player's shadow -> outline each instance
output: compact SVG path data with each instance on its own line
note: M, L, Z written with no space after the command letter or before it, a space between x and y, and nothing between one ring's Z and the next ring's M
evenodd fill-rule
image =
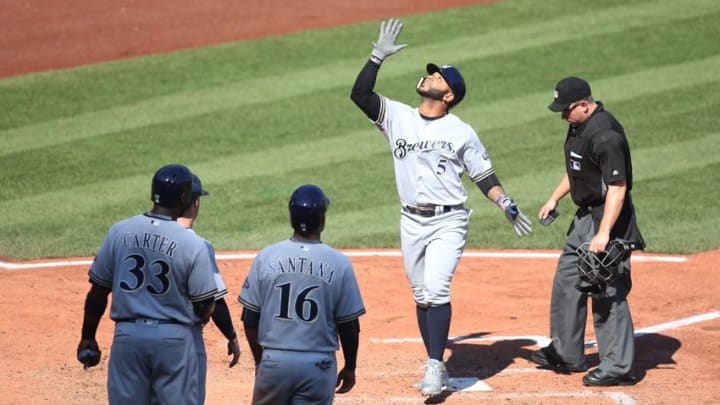
M489 333L483 332L464 336L462 340L447 344L452 353L446 362L447 370L451 377L466 377L484 380L501 372L512 364L518 358L523 358L529 361L531 352L536 349L536 342L531 339L501 340L488 344L484 342L472 342L472 338L481 338ZM644 378L648 370L662 368L672 368L676 363L672 357L681 346L681 342L677 339L665 335L650 333L635 333L635 359L633 367L633 372L638 382ZM439 395L428 399L423 403L428 404L443 403L454 391L445 391ZM587 359L591 368L599 365L599 358L597 353L592 353Z
M652 333L635 333L635 357L632 372L639 383L647 374L647 370L663 368L674 368L673 364L677 364L672 358L674 354L682 346L679 340L669 336ZM588 361L591 367L599 365L599 357L597 353L588 356Z
M638 383L642 380L650 369L667 368L671 368L676 363L672 358L673 354L681 347L681 342L674 338L668 336L652 333L635 333L635 359L633 365L632 372ZM600 362L598 353L594 352L586 357L590 368L598 366ZM586 344L586 348L594 347L595 343ZM568 374L567 372L555 371L560 374ZM669 365L669 367L661 367L664 365ZM529 354L526 358L530 361Z
M451 377L475 378L482 380L492 377L510 366L518 358L528 358L532 350L526 347L536 345L535 341L531 339L501 340L490 342L473 342L472 338L481 338L489 333L483 332L464 336L462 340L448 343L448 349L452 352L446 362L447 371ZM425 404L434 404L443 402L452 395L454 391L445 391L440 395L426 399Z

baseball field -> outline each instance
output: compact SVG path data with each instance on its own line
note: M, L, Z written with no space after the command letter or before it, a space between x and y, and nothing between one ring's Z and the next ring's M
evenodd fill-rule
M468 246L453 283L453 339L445 354L455 389L433 400L448 404L720 404L720 275L720 133L720 29L720 3L713 0L559 1L514 0L491 3L477 0L318 1L300 5L289 1L247 2L137 1L38 0L4 5L0 14L0 230L0 307L5 309L0 326L0 404L97 404L106 402L107 363L113 325L106 315L97 335L104 356L99 366L85 371L75 359L90 261L110 224L150 208L149 190L151 174L163 164L180 162L200 175L208 191L195 230L216 245L220 270L230 291L230 308L238 328L240 308L234 301L256 250L290 235L286 206L291 191L301 183L320 184L332 200L324 241L351 255L367 308L362 324L357 386L335 400L339 404L424 403L413 385L420 379L423 353L398 251L399 211L390 155L381 136L349 100L350 87L369 54L381 19L400 16L406 25L399 41L410 46L385 64L376 84L384 95L412 104L417 100L413 88L427 61L458 66L468 85L467 98L453 111L474 126L489 152L502 183L526 214L533 217L562 175L565 124L546 109L557 79L573 74L589 79L595 95L623 122L632 148L635 177L633 197L648 250L633 256L633 290L629 299L636 331L638 384L630 387L586 388L580 375L561 375L537 369L528 360L531 351L547 343L550 288L555 262L574 208L564 200L559 218L548 228L536 223L532 237L518 239L500 211L470 184L468 206L473 209ZM239 365L228 370L224 337L213 327L208 327L208 405L249 403L254 368L246 344ZM593 331L590 323L586 332L591 365L598 364Z

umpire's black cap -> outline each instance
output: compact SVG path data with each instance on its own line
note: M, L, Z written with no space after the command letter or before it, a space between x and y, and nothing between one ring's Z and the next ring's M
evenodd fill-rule
M571 76L563 79L558 82L555 88L553 102L547 107L554 112L560 112L566 109L574 102L585 99L591 95L591 89L588 82L578 77Z

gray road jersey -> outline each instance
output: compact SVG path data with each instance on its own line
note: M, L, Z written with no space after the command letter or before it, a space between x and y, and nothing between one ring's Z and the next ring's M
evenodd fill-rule
M116 223L109 230L90 268L89 276L92 281L102 286L112 289L111 319L135 318L142 317L177 321L181 323L192 324L194 317L192 302L204 300L214 296L217 290L207 246L203 240L168 217L144 213Z
M301 242L290 239L267 247L256 256L237 300L247 308L260 313L259 342L262 347L286 350L330 352L339 349L336 324L353 320L366 312L350 260L343 254L322 243Z
M460 177L466 172L472 182L477 182L491 175L495 172L487 152L472 127L453 114L449 113L440 119L428 120L420 116L418 109L381 96L381 111L376 125L386 137L392 152L397 189L402 205L420 205L424 204L451 205L462 204L467 200L467 194Z
M215 298L217 300L221 299L228 294L228 290L217 265L215 251L214 247L210 241L203 239L207 247L210 258L211 263L213 270L213 276L215 280L217 291ZM194 233L196 232L189 228L188 230Z

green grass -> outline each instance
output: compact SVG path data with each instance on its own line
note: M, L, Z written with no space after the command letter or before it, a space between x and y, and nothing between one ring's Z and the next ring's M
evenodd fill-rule
M205 199L196 229L220 250L257 249L290 235L285 204L296 186L311 182L321 185L333 200L324 239L336 247L398 247L399 205L394 183L391 158L381 135L349 99L349 91L377 36L379 21L236 43L0 80L0 209L1 213L0 255L19 259L93 255L111 223L150 208L149 189L151 176L159 166L181 161L201 176L211 195ZM389 59L382 68L375 88L385 96L416 105L413 87L427 61L459 66L468 84L468 95L454 112L476 128L506 189L532 218L562 176L565 124L546 109L556 81L572 73L589 79L595 96L625 125L632 147L635 178L633 196L649 252L691 253L720 247L720 117L716 112L720 106L720 4L714 0L577 1L569 8L566 1L511 1L404 17L405 28L399 40L410 47ZM487 202L474 185L468 183L469 205L474 211L468 246L474 248L559 249L574 208L568 200L560 205L561 217L549 228L536 223L533 237L517 239L498 208Z

